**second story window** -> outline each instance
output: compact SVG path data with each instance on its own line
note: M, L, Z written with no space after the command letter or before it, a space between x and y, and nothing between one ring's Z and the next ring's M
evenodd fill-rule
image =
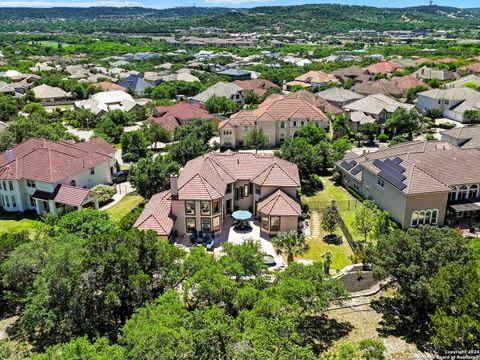
M226 194L228 194L232 192L232 184L227 184L226 189Z
M261 195L261 187L259 185L255 185L255 193L259 195Z
M95 168L93 167L91 168L90 169L90 175L94 175L95 173Z
M382 178L378 177L377 180L377 185L382 188L384 188L384 180Z
M14 190L13 186L13 182L11 181L9 181L9 190L12 191Z
M5 192L7 189L6 182L4 181L2 181L3 189Z
M284 129L285 127L285 122L283 121L281 122L280 123L280 128Z
M36 188L36 184L34 180L28 180L26 181L27 183L27 187L34 188Z
M185 214L188 215L195 215L195 202L193 201L186 201L185 204Z

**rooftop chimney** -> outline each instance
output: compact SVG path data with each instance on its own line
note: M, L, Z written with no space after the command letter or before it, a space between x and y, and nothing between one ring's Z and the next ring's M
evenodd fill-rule
M171 196L174 197L178 196L178 179L177 174L171 174L170 176L170 180Z

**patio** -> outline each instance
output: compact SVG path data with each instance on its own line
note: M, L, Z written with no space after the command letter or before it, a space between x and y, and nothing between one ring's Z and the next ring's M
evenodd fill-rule
M245 240L250 239L261 242L260 243L262 251L273 257L277 265L270 269L280 269L286 266L282 256L277 255L273 246L270 240L270 236L261 230L259 222L252 220L248 221L249 227L243 230L238 230L234 229L235 220L230 216L228 216L223 223L222 231L220 235L215 236L213 250L215 256L221 256L222 252L222 243L229 242L235 244L242 244ZM175 238L175 245L187 249L193 246L192 242L188 236L184 236Z

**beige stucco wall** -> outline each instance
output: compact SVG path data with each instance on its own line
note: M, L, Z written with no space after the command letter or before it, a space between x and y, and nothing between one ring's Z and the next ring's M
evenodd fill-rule
M407 197L404 219L403 223L405 228L410 227L411 223L412 214L414 211L429 210L433 210L435 209L439 211L438 216L438 225L443 225L445 218L447 206L448 198L448 192L442 192L440 193L427 194L417 195L411 195Z

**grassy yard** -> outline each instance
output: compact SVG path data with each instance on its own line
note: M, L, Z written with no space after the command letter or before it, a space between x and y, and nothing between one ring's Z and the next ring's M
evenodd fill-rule
M116 221L120 221L123 217L129 213L139 205L143 201L143 197L139 196L136 192L125 195L117 204L116 204L106 210L109 214L112 220Z
M336 186L328 177L322 177L322 181L324 185L324 189L315 193L313 196L303 196L302 201L311 204L311 207L325 206L333 200L335 200L339 211L342 218L352 234L351 224L353 220L355 212L354 206L355 204L355 198L349 194L346 190L339 186ZM342 244L338 245L328 244L323 241L323 237L327 234L320 227L320 235L309 240L311 248L309 252L303 256L306 259L310 259L318 261L322 261L322 255L328 251L332 252L332 270L340 269L352 263L349 257L354 254L352 250L340 229L337 229L336 234L342 236L343 240ZM321 227L321 212L319 212L320 222ZM310 225L312 228L312 219L310 219Z
M16 232L26 230L34 230L38 223L34 218L23 214L4 214L0 216L0 233L12 232Z

